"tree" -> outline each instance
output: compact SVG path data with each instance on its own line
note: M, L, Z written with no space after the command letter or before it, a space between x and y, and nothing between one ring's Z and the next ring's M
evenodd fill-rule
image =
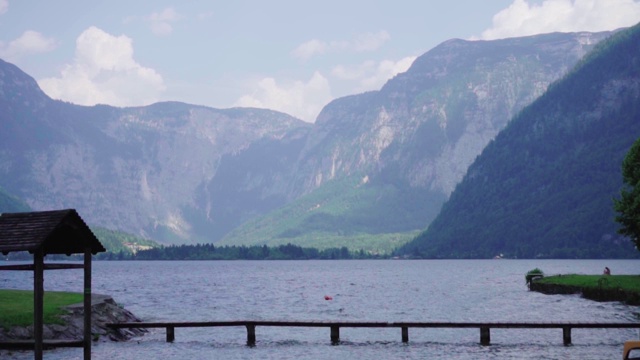
M620 214L616 216L616 221L622 226L617 232L631 238L635 245L636 249L640 250L640 137L633 145L625 157L622 167L622 172L623 180L626 185L621 191L621 199L614 199L614 208Z

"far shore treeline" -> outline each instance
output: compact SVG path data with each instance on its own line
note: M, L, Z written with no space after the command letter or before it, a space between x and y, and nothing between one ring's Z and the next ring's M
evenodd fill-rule
M369 253L362 251L350 251L347 247L323 249L307 248L289 244L270 247L265 245L243 246L216 246L212 244L198 244L196 245L176 245L140 250L134 253L125 251L100 253L93 257L97 260L315 260L366 259L374 259L389 258L387 256ZM4 259L8 260L27 260L32 259L32 255L26 252L9 253ZM63 255L47 255L46 260L82 260L82 255L67 256Z

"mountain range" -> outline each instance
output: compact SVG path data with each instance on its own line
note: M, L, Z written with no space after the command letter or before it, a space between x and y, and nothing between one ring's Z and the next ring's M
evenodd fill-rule
M212 242L223 244L293 244L322 247L337 246L385 252L405 243L430 224L474 160L510 120L547 91L552 83L566 75L595 44L611 36L612 32L551 34L491 41L449 40L419 57L408 71L389 80L380 90L336 99L324 108L313 125L271 110L239 108L225 110L173 102L159 103L144 107L118 108L105 105L86 107L50 99L41 91L34 80L12 64L0 61L0 184L7 193L22 200L34 210L75 207L88 223L128 232L169 244Z
M640 138L640 25L618 33L599 45L566 76L551 86L542 96L516 116L475 161L429 228L399 250L399 254L431 258L485 258L495 256L526 258L542 257L553 258L605 258L638 257L639 253L627 238L617 235L613 199L618 198L623 187L621 167L625 156L634 142Z
M249 221L233 230L222 239L221 244L282 244L291 243L324 247L346 245L354 249L364 248L370 251L386 252L410 239L429 224L465 173L467 168L487 144L506 126L510 119L544 92L550 84L564 75L599 41L611 33L557 33L529 37L490 41L449 40L417 58L409 70L388 81L381 90L337 99L323 109L304 143L289 179L294 179L293 188L298 196L281 208ZM252 179L249 173L244 173L245 179ZM213 181L223 179L220 173Z

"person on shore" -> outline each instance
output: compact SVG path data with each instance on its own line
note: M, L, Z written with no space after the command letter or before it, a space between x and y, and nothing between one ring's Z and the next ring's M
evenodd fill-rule
M606 275L610 275L611 273L610 274L610 269L607 267L605 267L603 274Z

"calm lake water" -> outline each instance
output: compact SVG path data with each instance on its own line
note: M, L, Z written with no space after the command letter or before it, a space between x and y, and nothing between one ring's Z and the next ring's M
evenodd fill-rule
M606 265L615 274L640 274L640 260L457 260L371 261L221 261L93 262L93 293L110 294L119 303L145 321L281 320L318 320L411 322L426 321L564 321L601 322L638 321L639 308L614 302L599 303L571 295L544 295L527 290L524 277L526 272L538 266L548 275L563 273L600 274ZM340 329L341 344L332 347L328 328L256 328L256 347L246 347L246 329L224 328L176 329L176 342L166 344L164 329L153 330L145 336L123 343L100 342L93 345L93 359L437 359L617 359L621 357L623 341L640 337L637 330L573 329L572 334L573 346L563 346L561 329L491 329L491 346L479 346L479 329L409 329L410 343L402 344L400 329ZM82 270L45 272L45 290L82 291ZM33 276L27 272L2 272L0 276L0 288L31 289ZM45 359L82 359L82 349L61 349L45 352ZM32 359L33 352L0 352L1 359ZM324 295L331 295L334 300L326 301Z

